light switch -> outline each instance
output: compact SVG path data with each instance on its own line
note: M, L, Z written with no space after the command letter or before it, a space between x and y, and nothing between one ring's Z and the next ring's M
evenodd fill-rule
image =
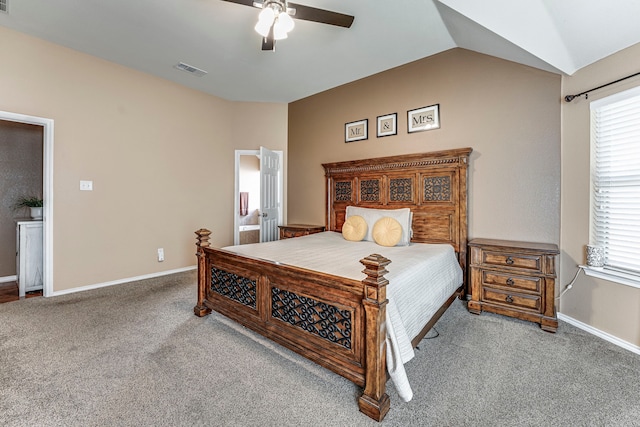
M91 181L80 180L80 190L83 191L92 191L93 189L93 182Z

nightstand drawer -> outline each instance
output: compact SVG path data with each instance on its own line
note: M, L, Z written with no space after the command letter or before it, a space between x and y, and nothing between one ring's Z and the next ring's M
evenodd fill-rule
M482 300L489 303L499 304L511 307L517 307L521 309L531 310L535 312L539 312L541 308L541 297L538 295L529 295L514 293L486 287L483 287L483 291Z
M483 253L483 257L482 262L487 265L493 265L503 267L520 268L538 272L542 271L542 255L529 255L517 254L509 252L502 252L485 250Z
M282 239L299 237L308 234L305 230L282 229L280 233L280 238Z
M541 285L542 279L539 277L526 277L507 274L499 272L489 271L484 270L482 276L483 285L503 286L509 288L533 292L540 294L541 290Z

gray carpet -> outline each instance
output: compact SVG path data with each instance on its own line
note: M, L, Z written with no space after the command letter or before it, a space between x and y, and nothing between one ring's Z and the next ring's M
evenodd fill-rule
M215 313L202 319L193 315L196 293L195 272L187 273L51 298L34 298L0 305L0 425L9 426L399 426L640 426L640 357L562 322L557 335L544 332L535 324L490 314L470 315L458 300L435 326L440 336L422 341L415 359L406 365L415 397L410 403L401 402L390 383L391 410L381 425L357 411L358 388L344 379L240 327Z

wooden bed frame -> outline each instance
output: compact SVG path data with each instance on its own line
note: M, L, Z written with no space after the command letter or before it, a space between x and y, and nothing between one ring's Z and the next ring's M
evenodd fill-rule
M194 311L197 316L204 316L214 310L352 381L364 390L358 401L360 411L380 422L391 407L386 390L386 289L385 268L391 261L375 253L363 259L365 279L358 281L255 258L243 256L209 246L210 230L197 230L198 296ZM466 281L467 214L467 167L471 148L324 164L326 180L326 230L340 232L348 205L381 209L412 208L412 242L449 243L454 247ZM413 342L415 347L457 296L465 297L466 283L437 312Z

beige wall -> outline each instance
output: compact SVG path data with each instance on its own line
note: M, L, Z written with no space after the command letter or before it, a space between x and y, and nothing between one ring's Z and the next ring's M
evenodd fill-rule
M289 197L288 212L290 222L324 224L324 178L321 163L354 159L430 151L468 146L473 148L469 177L469 215L470 237L483 237L558 243L560 232L560 76L462 49L454 49L449 51L339 87L293 103L289 107ZM440 103L441 129L407 134L407 110ZM344 143L344 123L361 119L369 119L369 140ZM398 136L376 138L376 116L398 112Z
M589 106L590 102L619 92L640 85L640 78L636 77L590 93L588 100L583 97L577 98L570 103L564 103L562 108L562 193L561 242L562 246L561 259L562 283L569 283L576 271L577 265L585 263L585 247L589 242L589 219L590 139ZM563 314L640 347L640 289L614 283L585 276L581 273L573 288L564 295L559 308ZM575 94L638 72L640 43L581 70L570 77L563 78L562 94Z
M232 112L231 124L233 131L233 143L236 149L257 149L261 146L274 151L282 151L283 157L283 220L287 222L287 184L288 170L287 166L288 154L288 108L287 104L269 104L237 102L233 104L235 108ZM252 146L247 146L249 141Z
M286 150L287 105L235 103L185 88L176 84L0 27L0 47L4 55L0 78L3 83L0 110L54 119L54 242L53 287L58 291L195 265L193 231L203 226L213 230L212 241L216 246L233 243L234 149L257 149L261 144L279 150ZM80 179L93 180L94 192L79 192ZM156 261L156 249L164 247L166 260L161 264Z

